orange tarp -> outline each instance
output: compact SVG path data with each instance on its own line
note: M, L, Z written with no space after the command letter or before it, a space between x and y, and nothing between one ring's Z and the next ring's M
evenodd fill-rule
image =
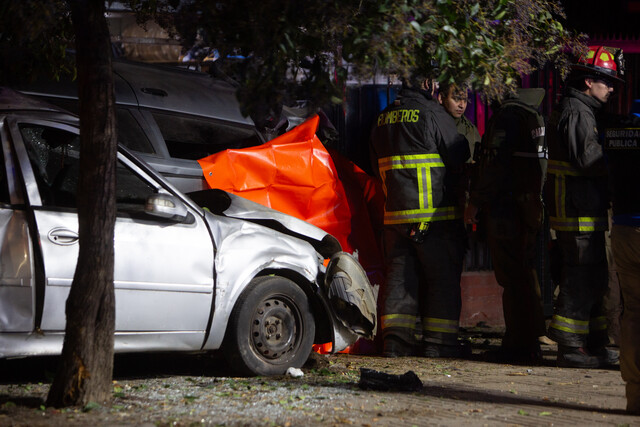
M224 190L309 222L336 237L346 252L353 252L353 248L347 239L351 232L351 213L345 192L331 157L315 134L320 119L315 116L288 132L260 146L240 149L231 149L220 152L199 160L206 180L210 187Z

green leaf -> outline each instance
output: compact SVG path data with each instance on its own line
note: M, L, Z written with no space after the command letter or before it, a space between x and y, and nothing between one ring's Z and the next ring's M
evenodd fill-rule
M191 403L198 399L198 396L190 395L186 395L182 397L184 399L186 403Z
M82 409L83 412L89 412L92 410L96 409L101 408L101 405L99 403L95 402L92 401L92 402L87 403Z
M543 411L544 412L540 412L539 415L540 416L549 416L553 414L551 412Z
M458 32L456 29L449 25L444 25L442 29L447 32L451 33L452 35L457 37L458 33Z
M529 415L525 410L521 409L518 412L519 415L523 415L525 416Z

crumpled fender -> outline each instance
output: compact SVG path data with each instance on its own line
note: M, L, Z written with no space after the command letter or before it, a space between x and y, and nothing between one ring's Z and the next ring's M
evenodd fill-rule
M332 257L327 267L325 282L328 297L340 322L355 333L370 339L374 337L377 331L377 302L378 286L371 286L366 273L357 260L350 254L343 252L339 252Z

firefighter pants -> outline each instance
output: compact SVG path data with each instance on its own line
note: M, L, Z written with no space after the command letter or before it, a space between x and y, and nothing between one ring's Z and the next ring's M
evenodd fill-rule
M387 273L383 299L382 328L384 338L392 335L412 345L418 344L420 339L432 343L452 345L457 344L461 299L460 281L464 254L466 247L466 233L461 220L436 221L431 223L422 243L416 242L409 237L409 224L385 226L383 238Z
M621 326L620 357L620 366L622 378L626 383L627 411L640 414L640 228L618 225L614 225L612 229L612 247L614 256L618 269L618 273L624 307Z
M539 346L538 339L546 333L545 323L541 299L540 287L536 270L536 251L537 235L541 225L542 210L538 210L538 218L533 224L515 208L513 216L497 219L488 218L487 225L487 242L489 246L496 278L503 291L502 299L505 324L505 332L502 342L502 348L510 350L535 351ZM501 226L496 227L498 222Z
M605 246L605 231L585 232L555 232L562 255L562 275L555 309L548 333L549 337L560 344L570 347L588 347L595 348L605 346L608 342L607 328L603 300L608 284L608 271Z

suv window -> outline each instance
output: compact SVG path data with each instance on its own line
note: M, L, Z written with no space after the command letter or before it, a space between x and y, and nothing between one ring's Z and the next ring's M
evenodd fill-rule
M155 154L155 150L138 122L133 116L129 109L116 106L116 114L118 137L118 141L131 150L147 154ZM51 103L67 110L77 115L79 112L78 99L54 98L47 97L46 100Z
M20 124L19 128L23 137L40 193L43 205L72 208L76 208L76 197L79 178L79 161L80 145L79 136L71 132L47 126L32 124ZM143 211L147 197L154 193L154 188L119 162L116 171L116 202L118 211Z
M162 134L171 157L193 160L197 160L226 149L236 149L259 145L263 142L253 128L229 124L205 119L181 116L157 112L151 112Z

